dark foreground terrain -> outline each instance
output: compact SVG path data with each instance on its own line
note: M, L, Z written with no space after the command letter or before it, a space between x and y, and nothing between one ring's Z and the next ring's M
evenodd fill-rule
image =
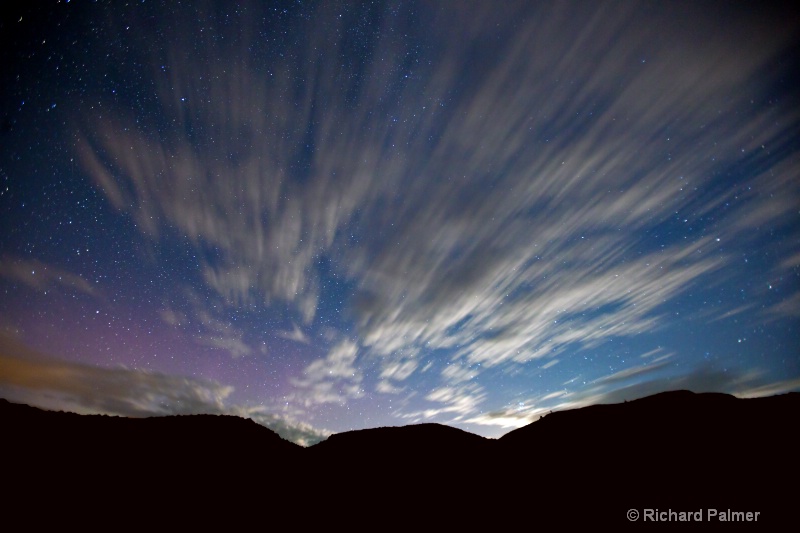
M252 519L259 529L307 529L313 526L371 530L407 528L475 528L521 527L525 530L635 527L639 530L701 528L765 530L795 524L800 519L798 441L800 393L746 400L726 395L673 391L625 403L557 412L493 441L436 423L340 433L308 449L302 448L247 419L206 415L137 419L55 413L0 400L4 521L35 526L80 524L91 529L186 527L190 525L241 527ZM702 519L702 524L674 523L682 518ZM640 513L636 522L627 520L630 509ZM720 516L738 519L736 523L720 522Z

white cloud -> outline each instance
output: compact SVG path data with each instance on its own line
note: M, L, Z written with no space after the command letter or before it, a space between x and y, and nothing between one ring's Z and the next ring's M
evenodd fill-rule
M234 415L249 418L271 429L284 438L305 446L311 445L327 437L331 432L314 428L310 425L260 406L230 405L229 400L234 388L214 381L125 368L103 368L50 358L27 348L19 341L6 335L0 335L0 396L13 402L24 403L48 409L70 411L82 414L101 414L134 417L204 414Z
M633 400L669 390L688 390L699 393L706 392L722 392L742 398L750 398L767 396L800 390L800 379L771 381L763 371L744 371L716 369L712 367L697 367L672 371L663 363L649 363L621 370L599 377L585 387L526 397L515 405L481 413L464 420L464 424L473 424L504 429L513 429L525 426L550 412L580 408L597 404L619 403Z
M755 31L738 16L725 20L726 32L704 31L720 22L693 6L684 26L671 23L673 6L646 8L633 3L601 24L597 6L558 5L542 10L522 2L500 11L480 6L480 16L446 4L437 16L420 12L419 27L432 40L430 56L407 77L401 58L404 44L393 32L381 31L371 57L357 72L336 59L337 28L318 25L331 8L322 5L302 29L308 40L293 55L275 63L270 77L243 52L220 64L216 44L153 36L173 60L169 74L154 81L164 117L178 126L165 134L156 122L126 120L126 110L92 115L78 146L84 167L114 207L129 215L147 235L157 239L167 228L179 232L201 251L201 278L231 309L247 306L287 307L304 329L319 315L321 258L329 259L331 272L356 286L351 307L362 352L384 357L376 388L388 393L432 367L416 358L440 349L454 354L431 401L445 404L429 411L469 414L483 394L471 389L443 400L447 386L479 380L488 369L565 364L570 350L593 348L612 338L640 336L668 324L665 308L693 288L741 277L731 243L743 248L755 244L770 227L789 227L798 205L797 164L790 156L768 155L792 136L798 110L749 104L753 94L765 94L760 75L792 37L783 31ZM293 381L309 405L358 398L365 364L355 343L342 343ZM252 350L239 330L223 318L196 314L204 328L197 340L241 357ZM765 168L744 187L717 186L718 174L745 161ZM473 64L472 45L497 40L493 61ZM778 243L772 253L775 264L797 265L792 245ZM771 309L782 317L796 315L798 294L790 294ZM190 137L187 116L196 128L214 132L214 143ZM301 342L308 338L298 326L279 335ZM364 82L348 91L337 81L353 77ZM297 169L298 154L308 155L308 168ZM708 322L737 312L726 307ZM287 80L304 80L289 91ZM476 83L463 84L466 71Z
M303 344L309 344L310 341L307 335L295 324L293 324L293 331L279 331L276 333L279 337L296 342Z
M398 394L404 391L405 388L394 385L391 381L384 379L379 380L375 387L376 392L387 394Z
M777 395L792 392L800 392L800 378L779 381L765 384L743 388L735 392L735 395L742 398L753 398Z
M225 337L219 336L206 336L204 337L198 337L198 341L202 344L227 352L233 357L236 358L252 354L253 352L252 348L243 341L240 336L229 336Z
M386 365L381 372L380 377L383 378L399 381L404 381L414 373L418 366L418 361L407 359L405 360L396 361L392 360Z
M273 413L264 407L258 406L253 407L235 406L229 409L229 414L251 419L260 424L274 431L283 438L305 447L313 445L325 439L332 434L330 431L316 428L306 423L298 421L291 417Z
M181 328L190 335L197 344L225 352L234 358L251 355L257 351L245 339L245 333L243 329L237 326L230 320L220 316L223 305L208 305L208 300L204 301L193 290L184 289L183 294L186 301L183 311L168 305L159 312L161 319L171 326ZM262 342L259 348L260 353L265 354L267 350L266 342Z
M355 366L359 346L350 341L342 341L333 347L325 358L316 360L307 366L302 373L302 377L292 378L290 382L298 388L297 399L306 406L325 403L343 403L350 399L361 397L364 392L361 388L362 374Z
M8 399L15 398L36 404L51 403L45 407L73 410L82 413L98 413L128 416L146 416L203 413L222 413L225 409L225 400L233 392L233 388L211 381L122 368L103 368L47 358L26 348L14 339L2 336L0 340L0 388Z
M31 260L4 256L0 261L0 277L23 284L35 290L43 292L55 288L63 290L76 291L92 296L98 295L96 288L80 276L37 260Z

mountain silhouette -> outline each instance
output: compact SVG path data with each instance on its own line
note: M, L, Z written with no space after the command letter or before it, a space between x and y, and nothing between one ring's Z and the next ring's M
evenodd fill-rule
M251 474L278 484L290 484L297 470L303 448L279 437L276 433L248 419L219 415L190 415L143 418L134 418L54 412L0 400L0 427L3 435L4 481L19 495L49 495L47 500L73 509L75 503L88 502L102 506L117 506L126 501L148 499L150 508L182 501L203 501L225 487L238 485L243 477Z
M415 458L424 459L453 453L462 454L487 453L492 440L452 427L433 423L427 423L397 427L385 427L351 431L335 434L308 450L317 457L332 459L347 456L356 459L367 454L386 454L400 459L407 458Z
M441 502L443 489L441 483L457 487L485 476L484 461L492 452L494 441L445 425L429 423L399 427L385 427L345 432L333 435L308 449L309 467L331 479L339 480L342 487L352 494L360 494L359 499L374 509L380 509L406 499L412 493L416 499L435 499ZM382 479L378 491L364 490L360 484L377 477ZM375 487L374 480L368 483Z
M554 493L573 494L576 479L584 479L584 489L593 492L598 513L603 514L619 502L631 508L656 507L666 509L755 507L777 509L782 513L791 507L794 496L778 487L785 475L795 476L800 472L797 454L797 417L800 412L800 394L794 393L759 399L739 399L725 394L676 391L663 393L621 404L597 405L549 414L534 423L504 435L497 443L503 457L537 457L538 463L518 465L513 459L505 462L508 468L515 468L523 476L548 478Z
M759 527L778 523L793 513L799 469L797 432L800 393L753 399L740 399L723 394L674 391L619 404L599 405L552 413L499 439L489 439L436 423L341 432L309 448L301 448L252 421L231 416L197 415L139 419L45 411L0 400L5 487L14 492L5 499L11 509L37 498L68 515L85 501L106 507L148 499L150 510L198 509L223 505L255 509L268 505L272 512L303 517L297 524L330 524L346 522L343 512L366 528L405 524L424 518L418 527L443 527L514 524L515 517L528 516L538 525L594 527L605 523L628 528L627 509L760 511Z

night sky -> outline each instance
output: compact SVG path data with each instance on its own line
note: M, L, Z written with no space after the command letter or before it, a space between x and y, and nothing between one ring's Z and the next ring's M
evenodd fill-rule
M665 390L719 391L749 398L800 389L800 22L790 11L758 2L233 2L73 1L3 4L0 157L0 397L49 408L131 416L208 413L246 415L299 443L312 444L333 431L436 421L495 438L555 410L633 399Z

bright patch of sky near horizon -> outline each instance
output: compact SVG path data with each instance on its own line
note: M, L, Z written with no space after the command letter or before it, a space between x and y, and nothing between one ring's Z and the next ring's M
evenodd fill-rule
M800 109L797 104L799 19L777 7L718 3L502 3L194 2L184 5L71 1L32 5L3 17L3 114L0 207L0 396L49 407L129 415L209 412L248 415L295 440L310 444L329 431L436 421L495 438L550 411L681 388L755 396L800 389L798 318L800 314Z

